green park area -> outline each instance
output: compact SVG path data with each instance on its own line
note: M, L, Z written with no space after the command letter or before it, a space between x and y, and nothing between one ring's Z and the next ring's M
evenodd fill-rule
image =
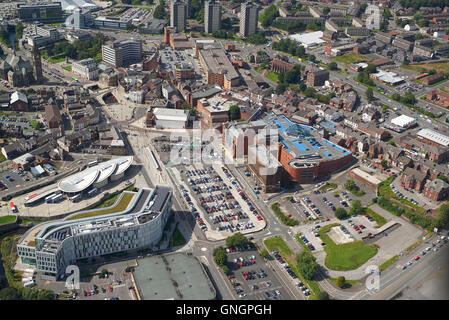
M320 237L325 244L324 249L326 253L325 264L328 269L339 271L344 271L353 270L358 268L371 258L377 254L378 249L373 245L367 245L362 242L364 241L355 241L348 243L337 245L327 234L333 227L341 225L336 223L323 227L319 232Z
M123 211L127 208L133 198L135 194L131 193L124 193L120 201L114 206L112 206L115 202L119 194L113 196L105 200L95 208L100 210L94 210L78 214L71 217L67 220L74 220L84 218L97 216L116 213Z
M299 279L308 287L312 294L310 298L314 300L319 299L320 295L323 294L318 285L316 281L313 280L313 277L316 271L317 266L318 266L309 250L303 250L295 256L295 255L285 242L280 236L271 238L263 240L265 245L270 252L275 250L279 252L282 257Z
M278 74L274 72L271 72L267 74L266 77L268 79L272 81L277 83L279 82L278 75Z
M276 216L277 216L282 223L288 226L295 226L299 224L299 221L285 215L282 211L280 207L280 204L276 202L277 203L272 204L271 208Z
M1 216L0 219L0 225L8 224L12 223L16 221L16 216L14 215L8 215L6 216Z
M343 63L347 65L352 63L367 62L371 61L371 59L369 59L359 54L352 52L351 53L347 53L343 55L339 56L333 58L333 61Z
M438 72L445 73L445 74L449 73L449 62L441 62L439 63L418 64L416 64L402 65L401 68L414 71L421 73L424 72L428 72L432 70L434 70Z

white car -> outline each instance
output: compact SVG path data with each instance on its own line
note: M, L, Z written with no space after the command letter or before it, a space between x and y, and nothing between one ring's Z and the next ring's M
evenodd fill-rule
M242 298L248 296L244 293L242 294L240 294L239 297Z

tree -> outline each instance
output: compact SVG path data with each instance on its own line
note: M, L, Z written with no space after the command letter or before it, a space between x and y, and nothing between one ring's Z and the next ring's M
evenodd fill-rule
M364 209L361 204L360 200L353 200L351 204L351 206L349 212L350 215L358 214L362 214Z
M153 16L154 18L159 19L164 19L165 17L165 10L163 5L159 4L155 9Z
M56 296L54 292L50 290L45 289L41 289L43 290L40 290L37 296L37 299L40 300L55 300L56 298Z
M263 249L259 251L259 255L264 258L268 258L269 257L269 253L267 249L263 248L265 249Z
M396 101L400 101L401 97L399 93L395 93L391 96L392 98L392 99Z
M372 101L374 99L374 95L373 90L372 88L368 88L366 91L366 96L368 101Z
M218 250L216 250L214 258L215 263L219 266L223 266L226 265L227 261L227 255L224 249L222 248L218 248Z
M101 271L101 275L104 276L108 274L109 273L107 269L102 269Z
M446 226L449 222L449 203L444 203L440 208L436 217L434 221L434 226L438 228L441 228Z
M369 74L378 72L377 71L377 67L373 64L368 64L368 66L366 67L364 71L368 73Z
M329 70L338 70L338 66L336 62L332 61L334 62L330 62L328 65Z
M309 87L304 91L304 95L308 97L314 97L316 93L316 91L313 87Z
M0 291L0 300L21 300L21 298L17 290L13 287L7 287L9 288L5 288Z
M275 90L277 95L283 94L287 88L287 84L283 83L279 83L276 88Z
M323 7L322 13L323 11L323 15L328 15L330 12L330 8L329 7L325 7L324 9Z
M306 280L312 280L315 274L318 267L318 263L316 262L316 258L307 250L302 250L297 254L296 258L297 266L298 270L301 274Z
M344 187L348 190L355 190L357 187L354 181L350 179L349 179L345 181Z
M320 291L317 295L317 299L320 300L329 300L329 296L327 292L325 291Z
M238 232L233 235L226 238L226 246L229 247L241 247L246 245L250 242L249 241L244 235L239 232Z
M387 159L386 161L385 159L381 161L381 164L384 169L385 169L389 166L388 165Z
M236 105L232 105L229 110L229 115L231 120L241 119L240 118L240 107Z
M343 208L337 208L335 212L335 216L340 220L342 220L348 218L348 216L347 211Z
M339 276L341 277L338 277L336 281L336 285L341 288L343 288L345 284L345 280L346 281L344 276Z
M438 175L437 178L447 183L449 183L449 181L447 177L443 175Z

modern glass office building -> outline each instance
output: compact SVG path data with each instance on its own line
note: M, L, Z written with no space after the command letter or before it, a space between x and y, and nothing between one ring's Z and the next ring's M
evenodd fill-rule
M45 222L34 227L24 234L17 246L17 252L23 263L35 266L42 274L43 279L55 280L64 275L67 266L76 264L78 260L126 251L151 247L158 243L162 236L164 227L170 214L172 203L172 189L164 186L157 186L153 189L141 189L137 192L123 192L116 202L118 204L127 193L133 196L125 210L116 213L102 214L96 209L75 213L61 220Z

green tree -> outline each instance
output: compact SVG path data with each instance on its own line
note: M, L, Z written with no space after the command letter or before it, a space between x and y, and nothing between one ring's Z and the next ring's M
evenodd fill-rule
M338 70L338 66L336 62L332 61L334 62L330 62L328 65L328 68L331 70Z
M308 280L312 280L316 272L318 267L318 263L316 262L316 258L307 250L302 250L297 254L296 258L297 266L298 270L304 278Z
M320 300L329 300L330 298L329 299L329 294L325 291L320 291L317 295L317 299Z
M328 7L324 7L322 11L324 15L328 15L330 12L330 8Z
M440 208L436 217L434 221L434 226L438 228L441 228L446 226L449 222L449 203L444 203Z
M56 298L56 296L54 292L50 290L45 289L41 289L38 294L37 297L38 300L55 300Z
M154 18L159 19L164 19L166 14L165 11L164 6L160 4L155 8L155 10L153 16Z
M351 204L350 211L349 209L349 214L352 215L356 214L358 215L363 213L364 209L361 204L360 200L353 200Z
M344 187L348 190L353 190L357 188L357 187L354 181L350 179L349 179L345 181Z
M381 161L381 164L384 169L385 169L389 166L388 165L387 159L386 161L385 159Z
M240 119L240 107L237 105L232 105L229 110L229 115L231 120L235 120Z
M339 276L341 277L338 277L336 281L336 285L341 288L343 288L345 284L346 280L344 276Z
M226 238L226 246L229 247L241 247L246 245L250 242L249 241L242 233L238 232L233 235Z
M101 270L101 275L104 276L108 274L109 273L107 269L106 270L105 268Z
M335 212L335 216L340 220L342 220L348 218L348 216L347 211L343 208L337 208Z
M372 101L374 98L374 93L372 88L368 88L365 93L368 101Z
M309 87L304 91L304 95L308 97L314 97L316 93L316 91L313 87Z
M226 265L227 261L227 255L224 249L222 248L217 248L217 249L214 254L215 254L214 259L215 263L219 266L223 266Z
M263 249L259 251L259 255L264 258L268 258L269 257L269 253L267 249L263 248L265 249Z
M12 287L8 287L3 289L0 291L0 300L21 300L20 294L18 292L16 288Z

